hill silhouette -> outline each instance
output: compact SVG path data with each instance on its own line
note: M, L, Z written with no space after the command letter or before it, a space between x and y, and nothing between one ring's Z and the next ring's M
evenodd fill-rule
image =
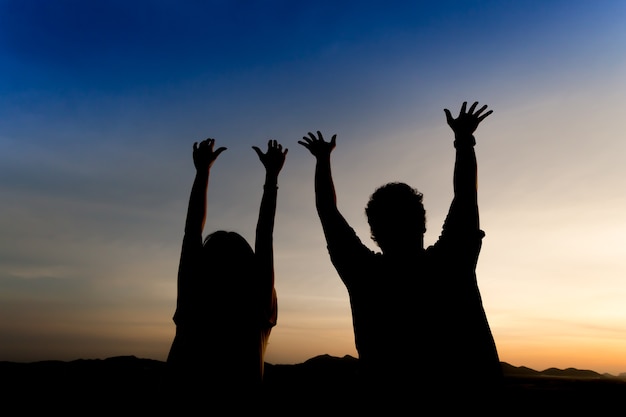
M162 413L168 405L168 392L164 385L165 362L131 356L121 356L104 359L80 359L72 361L45 361L25 363L0 361L1 389L4 409L19 410L19 414L28 415L37 412L62 412L66 414L90 414L95 411L127 414L131 412ZM493 400L506 411L501 415L546 415L556 412L560 415L569 412L579 414L582 410L614 412L623 410L626 397L626 379L586 370L549 368L540 372L523 366L517 367L502 361L502 366L505 377L503 391ZM306 410L311 413L324 412L328 415L351 410L359 400L359 391L351 389L356 382L358 360L352 356L336 357L328 355L319 355L298 364L266 364L266 393L268 397L268 410L274 415L307 415ZM458 374L450 376L450 385L470 386L472 378L464 373L460 365ZM420 384L428 384L428 375L420 375Z

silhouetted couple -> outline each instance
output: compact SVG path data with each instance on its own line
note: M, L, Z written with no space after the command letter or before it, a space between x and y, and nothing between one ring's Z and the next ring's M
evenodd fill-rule
M320 132L310 133L299 142L316 158L315 177L315 200L331 260L349 293L355 340L360 366L360 385L345 389L358 391L365 407L378 405L402 408L409 404L419 409L424 404L458 405L456 396L493 396L501 378L500 362L480 297L475 271L484 233L480 228L477 200L477 168L474 133L480 122L493 112L475 102L468 108L464 102L456 119L445 109L447 122L454 132L455 162L453 178L454 197L439 239L431 246L424 248L425 214L421 193L405 183L393 182L379 187L371 196L365 209L373 240L382 251L377 253L364 245L338 209L331 171L331 154L336 145L336 134L327 142ZM277 307L274 283L272 240L277 194L277 179L287 153L276 141L270 141L266 155L254 148L266 169L266 178L257 228L255 251L237 233L220 231L201 239L206 211L206 196L210 167L224 148L214 149L214 139L208 139L194 146L195 177L190 199L178 277L178 298L175 316L176 334L168 359L169 364L182 371L186 382L191 374L201 381L208 378L224 393L256 393L262 381L265 348L272 328L276 324Z

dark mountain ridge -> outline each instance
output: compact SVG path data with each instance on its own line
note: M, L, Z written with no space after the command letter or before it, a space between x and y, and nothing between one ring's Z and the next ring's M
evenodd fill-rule
M127 411L132 407L142 411L163 411L163 401L167 399L169 392L165 383L165 362L131 356L120 356L104 359L81 359L66 361L51 360L27 363L0 361L0 391L6 407L12 403L19 404L21 414L55 409L65 412L77 406L83 412L81 404L89 404L113 410L122 407ZM517 367L502 361L504 379L503 390L494 399L506 407L513 406L517 412L538 414L537 409L563 412L571 407L571 412L579 412L586 407L592 407L595 412L602 410L615 411L621 408L626 397L626 379L589 370L549 368L540 372L524 366ZM329 404L344 404L344 409L350 411L350 405L359 400L359 393L349 389L356 384L358 360L352 356L336 357L325 354L313 357L299 364L266 364L265 383L266 389L276 406L276 413L293 411L292 404L308 404L322 410ZM471 386L472 379L459 369L459 374L450 376L450 385L456 387ZM428 375L421 375L421 384L428 384Z
M55 360L47 360L27 362L0 361L0 371L4 373L18 370L22 371L36 368L42 371L67 370L104 370L113 372L117 370L134 371L161 371L165 364L163 361L145 358L139 358L133 355L119 356L102 359L78 359L69 361ZM504 376L545 376L579 378L583 379L590 378L613 378L626 380L626 372L616 376L608 373L601 374L591 370L582 370L572 367L561 369L553 367L540 371L524 366L515 366L505 362L501 362ZM358 361L355 357L348 355L341 357L332 356L327 354L322 354L308 359L302 363L292 364L278 364L266 363L266 367L271 373L273 369L302 368L316 373L328 371L346 370L356 368Z

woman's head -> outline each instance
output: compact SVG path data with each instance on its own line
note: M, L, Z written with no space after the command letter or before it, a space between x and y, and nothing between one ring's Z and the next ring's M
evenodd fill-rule
M203 246L205 265L213 276L230 281L236 280L245 282L250 280L255 270L255 257L253 249L243 236L235 232L220 230L210 234L205 238ZM232 284L237 285L234 281Z

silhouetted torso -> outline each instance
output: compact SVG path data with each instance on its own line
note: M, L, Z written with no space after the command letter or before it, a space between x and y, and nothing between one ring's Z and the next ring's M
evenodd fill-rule
M332 261L348 291L351 304L356 345L365 383L395 391L432 393L441 384L462 373L470 375L473 384L490 384L499 380L501 371L495 345L482 307L474 270L484 234L480 230L471 238L443 234L436 244L409 257L395 258L371 250L362 243L352 228L345 223L337 223L333 228L334 238L328 248ZM432 385L425 389L422 381L431 381Z
M204 386L203 396L208 397L234 393L255 392L262 382L265 349L272 329L276 323L277 311L275 297L272 310L268 311L255 286L254 266L249 267L251 276L233 277L228 280L207 274L206 260L202 258L202 240L193 237L184 240L179 271L179 302L174 318L176 325L176 334L167 362L175 372L195 375L199 378L190 384Z
M327 142L320 131L307 133L298 143L307 148L316 159L315 174L315 202L332 262L347 288L350 297L356 346L359 356L364 405L366 411L370 404L387 406L391 404L413 405L427 403L436 404L442 394L485 394L484 400L477 400L478 411L487 409L480 404L490 403L491 388L500 386L501 371L496 347L486 318L476 280L475 270L484 234L480 229L477 195L477 162L474 148L476 141L473 135L480 122L493 112L484 105L477 109L478 101L467 108L467 102L463 102L458 117L454 118L448 109L444 109L446 120L454 133L455 159L453 177L454 196L440 238L433 246L423 249L423 238L427 227L421 192L401 182L391 182L377 188L370 197L365 209L372 239L383 253L376 253L364 245L338 209L331 167L331 154L336 145L336 134ZM465 384L454 384L459 379L464 379Z

